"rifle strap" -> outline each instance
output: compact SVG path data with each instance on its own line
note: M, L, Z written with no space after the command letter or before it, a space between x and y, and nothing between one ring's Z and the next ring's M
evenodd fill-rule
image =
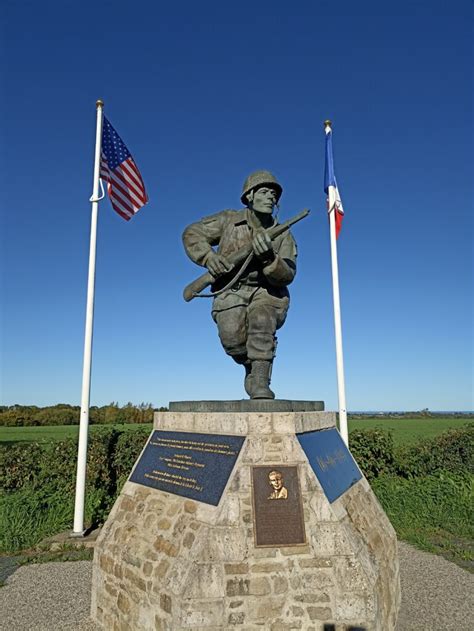
M216 292L210 292L205 294L201 292L202 293L196 293L193 297L207 298L211 298L219 295L231 289L238 281L242 277L250 263L254 255L253 250L247 257L244 262L239 271L224 288L221 289Z

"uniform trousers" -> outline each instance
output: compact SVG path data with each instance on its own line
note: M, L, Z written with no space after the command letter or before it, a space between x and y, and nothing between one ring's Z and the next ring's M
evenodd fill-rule
M219 337L225 352L241 365L247 361L264 360L272 361L275 353L276 343L275 332L284 324L289 306L289 297L286 290L282 296L282 290L278 288L254 286L243 284L215 297L213 303L212 316L217 325Z

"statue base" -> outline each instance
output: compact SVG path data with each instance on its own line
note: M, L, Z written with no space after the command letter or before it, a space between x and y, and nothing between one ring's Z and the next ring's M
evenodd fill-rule
M156 412L152 436L118 498L97 541L94 558L92 616L102 629L184 631L195 629L252 629L317 631L358 629L386 631L394 630L400 599L396 534L365 479L356 466L335 427L335 412Z
M220 400L188 401L170 402L169 407L170 412L201 412L205 413L228 412L263 412L267 413L280 412L295 412L324 411L324 401L309 401L278 399L242 399L240 400Z

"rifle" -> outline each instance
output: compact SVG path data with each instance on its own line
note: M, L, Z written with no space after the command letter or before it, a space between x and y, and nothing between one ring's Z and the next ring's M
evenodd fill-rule
M184 301L189 302L207 287L215 282L216 278L209 272L206 272L186 286L183 292ZM266 231L272 240L286 231L294 224L308 216L310 212L309 209L305 209L297 215L283 223L272 227ZM252 252L252 244L249 243L227 258L232 267L230 271L236 267L246 259Z

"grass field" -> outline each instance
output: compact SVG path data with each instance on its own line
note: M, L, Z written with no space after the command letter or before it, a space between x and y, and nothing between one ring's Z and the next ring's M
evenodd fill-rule
M370 429L375 427L391 431L393 435L394 445L396 446L412 444L421 439L430 439L449 429L454 429L462 427L469 423L473 423L474 419L448 417L448 418L439 417L417 418L379 418L348 420L349 432L356 429Z
M449 429L463 427L466 423L474 421L463 418L418 418L414 419L406 418L394 419L377 417L372 419L349 420L349 431L356 429L367 429L376 427L392 431L395 446L414 443L421 439L429 439ZM78 425L66 426L26 427L0 427L0 443L31 442L46 443L70 437L78 436L79 429ZM94 432L101 428L108 427L131 431L141 427L147 427L152 428L152 423L147 424L109 425L90 425L90 431Z
M33 442L42 443L46 443L71 437L77 437L79 433L79 425L70 425L68 426L10 427L0 427L0 443ZM152 423L142 424L90 425L90 432L100 431L100 428L109 428L114 427L121 430L132 431L142 427L147 427L152 428Z

